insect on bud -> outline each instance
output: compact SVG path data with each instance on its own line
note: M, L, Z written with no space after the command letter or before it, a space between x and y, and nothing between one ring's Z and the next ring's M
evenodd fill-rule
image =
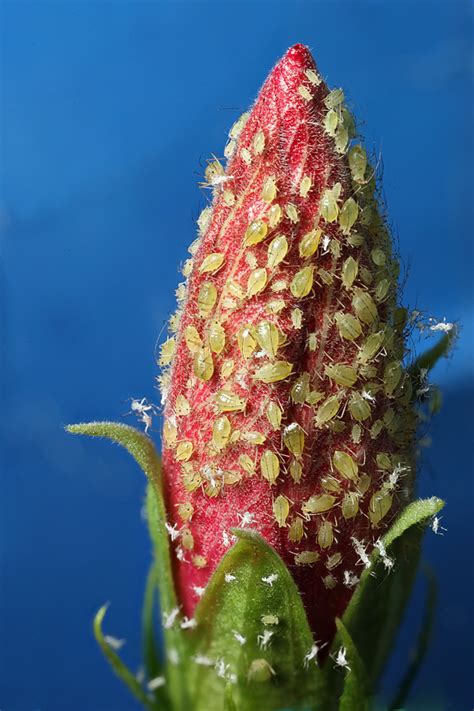
M175 541L175 578L184 614L191 617L199 596L229 545L231 528L247 523L272 545L288 566L300 590L316 638L328 643L334 634L336 617L342 614L354 590L350 582L358 578L372 549L396 514L410 485L415 421L411 405L409 376L401 364L405 353L403 334L396 324L398 266L392 252L390 235L377 208L375 184L365 150L355 139L354 125L340 89L330 91L320 76L308 49L298 44L286 53L269 75L252 110L233 125L225 153L229 163L212 178L212 205L199 220L200 233L177 314L173 317L174 347L161 378L165 408L163 468L168 513L182 534ZM257 680L272 673L260 660L254 660L248 677ZM390 476L396 467L406 478Z

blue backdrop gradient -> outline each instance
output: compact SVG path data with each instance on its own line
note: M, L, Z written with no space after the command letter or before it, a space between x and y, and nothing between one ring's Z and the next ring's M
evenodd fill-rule
M383 157L384 187L391 222L406 272L405 302L464 327L453 359L437 368L436 375L445 390L445 406L433 427L433 446L424 453L419 490L446 498L444 537L428 534L424 553L439 575L439 608L432 646L407 708L466 710L473 707L472 662L473 430L472 211L472 5L462 1L246 2L1 1L1 41L0 130L1 167L0 236L2 431L0 510L0 710L5 711L132 711L137 707L107 668L92 638L91 619L98 606L111 599L105 631L127 640L123 657L136 669L140 658L140 605L151 551L141 514L144 478L128 455L107 443L72 438L62 431L65 423L96 419L122 419L129 396L146 397L156 402L154 347L173 306L179 266L195 233L195 221L208 196L196 187L210 152L222 155L227 129L252 100L275 60L294 42L308 43L331 86L343 86L372 152ZM383 686L389 695L403 670L422 612L423 585L420 581Z

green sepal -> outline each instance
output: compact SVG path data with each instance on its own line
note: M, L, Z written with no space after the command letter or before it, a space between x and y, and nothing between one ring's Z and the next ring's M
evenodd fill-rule
M154 564L156 568L156 578L162 610L166 614L178 606L173 577L168 536L165 528L166 514L162 491L161 462L152 442L145 434L134 428L123 424L110 422L93 422L67 426L66 430L71 433L106 438L122 446L132 455L147 477L149 482L147 489L147 517L154 554ZM179 662L165 664L166 689L172 702L173 711L185 711L190 707L185 680L185 670L188 658L185 637L177 624L172 628L164 631L167 652L177 656Z
M389 711L395 711L404 707L413 683L423 662L428 650L434 625L437 596L437 584L436 579L433 573L429 568L425 568L424 572L426 577L427 587L423 618L418 637L415 649L411 655L411 661L400 684L395 697L389 707Z
M169 566L169 581L164 579L163 571L160 563L164 556L164 548L169 551L168 537L164 525L164 519L162 513L164 509L162 498L154 486L148 485L146 497L146 508L149 531L153 546L155 561L157 568L157 578L161 609L165 616L178 607L171 569L171 562ZM191 708L186 681L187 668L189 661L189 652L186 637L177 622L170 629L164 629L165 649L168 656L165 666L166 688L172 704L173 711L187 711ZM172 659L176 655L176 662Z
M102 629L102 623L108 607L106 603L96 614L93 623L93 629L95 638L104 656L110 665L117 677L125 684L132 694L144 707L150 711L157 711L159 708L147 695L145 691L135 676L126 666L121 660L117 653L111 648L104 637Z
M100 422L82 423L66 426L66 431L72 434L78 434L109 439L125 448L134 458L150 481L152 481L159 491L161 488L161 469L160 460L152 441L152 440L140 431L130 426L120 423L104 421Z
M390 556L395 562L393 569L389 573L385 570L378 550L374 551L371 557L371 567L363 572L359 583L342 619L344 626L350 634L367 673L369 693L373 692L393 645L414 581L418 565L422 538L428 521L440 511L445 502L435 497L410 503L401 513L382 540ZM338 631L332 646L333 654L342 645L341 635ZM334 683L334 674L328 669L329 683Z
M160 657L159 649L155 635L155 617L158 607L157 591L158 589L158 570L155 562L153 561L148 574L146 583L142 614L142 631L143 659L146 676L150 680L163 675L164 671L163 661ZM164 689L160 688L155 691L155 696L165 702L166 698Z
M446 357L450 354L457 337L457 329L453 328L451 332L443 335L434 345L418 356L410 368L410 371L413 376L418 377L421 371L425 371L429 372L441 358Z
M369 692L367 674L361 658L351 636L341 620L337 619L336 622L338 634L341 643L345 650L348 666L345 676L343 691L339 703L339 711L369 711Z
M305 668L305 658L312 646L313 640L298 590L284 563L275 551L255 532L234 528L238 541L224 556L208 584L195 613L197 627L192 634L193 653L217 662L224 660L226 679L220 678L213 667L195 665L194 670L190 667L192 682L193 711L206 711L210 708L222 708L226 685L230 675L235 675L232 692L234 706L239 711L276 711L282 709L325 709L325 688L322 674L313 661L309 667ZM270 642L262 647L262 635L266 629L273 632ZM278 624L264 624L262 616L272 615L278 618ZM235 631L247 640L242 645L234 636ZM275 576L270 584L261 581L271 575ZM234 576L235 580L225 580L226 574Z
M232 686L229 682L225 687L224 698L224 708L223 706L224 711L237 711L233 698Z

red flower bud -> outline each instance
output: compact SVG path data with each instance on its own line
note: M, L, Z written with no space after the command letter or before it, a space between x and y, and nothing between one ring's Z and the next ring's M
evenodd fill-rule
M278 551L295 578L317 640L329 641L370 552L398 510L410 472L414 424L409 377L403 368L403 310L396 308L398 265L393 256L388 232L377 209L374 177L362 146L353 142L355 128L341 89L327 90L308 49L298 44L290 49L269 75L252 110L233 126L226 149L227 169L214 159L206 169L206 181L214 193L212 208L206 208L199 221L200 237L191 247L192 259L184 265L188 283L178 288L179 309L170 322L175 334L162 346L161 364L171 368L160 377L165 407L163 466L169 519L180 534L174 541L176 581L184 613L190 616L207 581L232 541L231 528L239 526L255 529Z

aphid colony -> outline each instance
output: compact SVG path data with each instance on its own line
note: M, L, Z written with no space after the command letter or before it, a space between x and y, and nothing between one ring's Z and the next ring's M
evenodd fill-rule
M347 582L361 573L361 557L352 540L370 551L396 512L411 480L411 452L415 421L411 406L411 382L403 366L405 311L396 304L398 265L392 254L389 235L377 207L375 178L362 145L355 141L355 126L340 89L329 91L320 78L308 50L298 46L289 51L269 76L253 109L233 125L225 151L227 169L214 157L206 169L205 184L213 190L213 203L198 217L199 235L182 270L188 280L177 289L178 309L170 323L171 337L162 345L160 383L166 412L163 433L165 487L173 522L181 532L174 544L178 558L176 572L186 615L191 615L197 599L192 586L204 586L226 549L223 540L245 511L252 515L252 525L271 543L290 566L320 640L331 638L335 616L343 610L353 592Z

